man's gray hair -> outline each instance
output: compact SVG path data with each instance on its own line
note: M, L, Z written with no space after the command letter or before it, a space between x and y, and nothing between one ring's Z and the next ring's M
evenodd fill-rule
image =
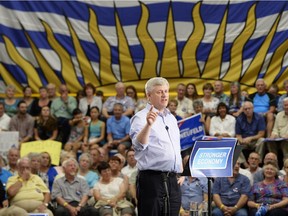
M17 164L18 168L20 164L25 161L29 161L28 162L30 165L31 161L29 157L25 156L23 157L19 159L18 158Z
M288 101L288 97L286 97L283 99L283 103L287 101Z
M145 90L146 94L151 93L155 86L162 86L166 85L169 89L169 83L166 78L160 77L154 77L150 79L146 82L145 86Z
M62 167L64 167L67 168L65 167L69 164L67 163L73 162L76 166L78 170L79 166L79 165L76 159L72 158L68 158L70 159L65 160L62 165Z

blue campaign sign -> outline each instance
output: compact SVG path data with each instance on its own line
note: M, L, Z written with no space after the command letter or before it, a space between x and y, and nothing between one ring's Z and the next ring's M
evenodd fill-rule
M194 145L193 149L191 153L189 164L191 175L194 177L228 177L233 175L233 156L237 140L214 140L210 141L196 141Z
M187 118L178 121L178 125L180 132L180 136L181 150L184 150L190 148L188 147L192 147L196 140L200 140L205 134L204 133L204 126L200 121L201 117L201 113L199 113Z

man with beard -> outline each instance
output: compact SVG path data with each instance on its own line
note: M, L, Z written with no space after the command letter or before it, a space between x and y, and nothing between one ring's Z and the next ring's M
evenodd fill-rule
M78 166L77 161L73 158L69 158L63 162L64 176L59 178L55 180L52 189L52 200L56 199L58 205L55 211L55 216L84 216L93 215L97 216L98 212L95 208L91 206L87 206L87 201L89 197L89 187L85 179L77 176Z
M26 102L22 100L17 104L18 110L17 114L12 117L10 123L9 130L12 131L18 131L19 133L19 142L20 148L22 143L30 141L33 136L34 122L34 118L30 115L27 112L27 106Z

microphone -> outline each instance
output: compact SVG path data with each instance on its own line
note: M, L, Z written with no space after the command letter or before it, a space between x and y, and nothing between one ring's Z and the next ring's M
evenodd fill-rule
M169 128L166 124L165 128L168 132Z

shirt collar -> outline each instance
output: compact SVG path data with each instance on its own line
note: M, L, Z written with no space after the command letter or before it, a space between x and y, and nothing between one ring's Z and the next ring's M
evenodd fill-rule
M154 106L152 111L157 112L158 112L159 116L163 116L162 117L167 115L170 114L172 113L168 110L170 109L164 108L164 111L163 112L159 112L159 110L157 110ZM146 107L149 111L151 107L151 104L149 103L147 103Z

